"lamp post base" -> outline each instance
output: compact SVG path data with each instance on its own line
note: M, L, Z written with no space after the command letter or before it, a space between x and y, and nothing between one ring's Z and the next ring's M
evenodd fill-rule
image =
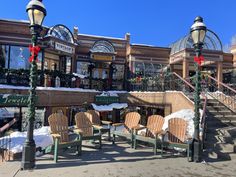
M23 170L29 170L35 168L35 158L36 146L34 140L30 141L26 141L24 144L22 157L21 168Z
M193 161L196 162L201 162L202 160L202 149L200 140L198 140L194 139L193 146Z

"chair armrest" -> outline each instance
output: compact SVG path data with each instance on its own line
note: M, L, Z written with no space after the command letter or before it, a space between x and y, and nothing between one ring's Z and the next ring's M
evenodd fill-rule
M59 134L51 134L53 138L55 138L60 139L61 137L61 135Z
M136 135L139 133L137 132L147 128L146 126L142 126L138 125L134 127L133 126L132 130L135 134Z
M98 130L104 129L102 128L104 127L97 125L92 125L93 127L94 128Z
M156 137L159 135L161 136L162 143L164 140L165 135L170 131L167 130L162 130L158 132L155 132L156 134L155 133Z
M157 135L161 135L161 136L166 134L168 132L166 131L163 130L159 131L155 131L154 133L157 137Z
M142 127L139 125L136 126L132 128L137 131L147 128L146 126L142 126Z
M111 125L113 123L110 121L101 121L102 125L103 124Z
M76 128L72 130L74 131L73 132L77 134L82 134L84 132L80 129Z
M114 127L120 126L125 124L123 123L115 123L111 125L114 126L116 126Z

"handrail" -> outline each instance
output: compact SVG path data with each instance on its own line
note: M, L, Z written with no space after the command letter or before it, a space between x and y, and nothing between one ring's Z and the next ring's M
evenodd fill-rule
M201 122L201 125L205 123L206 112L207 104L207 96L204 97L203 111Z
M232 91L236 94L236 90L235 90L227 85L221 82L216 80L216 79L209 75L206 76L208 77L221 85L227 88Z
M202 93L201 94L201 95L204 99L203 107L203 111L201 119L200 125L202 129L201 139L202 141L202 146L204 149L204 145L206 134L206 116L207 102L207 98L206 94ZM179 78L181 80L187 85L194 90L195 90L194 86L190 85L192 84L190 83L176 73L174 71L173 74Z
M235 112L236 112L236 90L235 90L227 85L221 82L216 80L216 79L209 75L208 74L206 79L209 79L210 81L214 81L214 83L210 82L210 85L214 87L213 88L211 87L211 92L210 92L208 92L209 95L216 99L232 111ZM215 85L216 83L218 86L217 88ZM216 88L216 90L213 89ZM213 91L215 91L215 92L212 92ZM218 91L217 93L216 91Z
M2 127L0 129L0 133L4 132L5 130L9 128L17 122L18 120L19 119L15 118L14 119L10 121L10 122L6 124Z
M190 85L192 84L190 83L176 73L174 72L172 73L176 76L186 84L194 90L195 90L194 86Z

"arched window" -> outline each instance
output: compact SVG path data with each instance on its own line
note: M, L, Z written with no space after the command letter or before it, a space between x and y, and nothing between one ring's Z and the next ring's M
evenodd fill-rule
M110 53L114 54L115 52L115 50L112 44L113 43L108 42L110 41L102 40L98 40L100 41L96 41L90 51L93 53Z
M204 42L203 49L214 50L218 51L222 51L223 49L222 44L218 36L212 31L208 29L205 37ZM193 48L193 42L192 38L190 34L187 35L176 42L170 45L171 50L171 54L174 54L186 48Z
M50 28L47 34L47 36L52 36L56 38L60 39L67 42L74 43L74 39L72 34L71 31L65 26L60 24L58 25L57 25L53 27Z

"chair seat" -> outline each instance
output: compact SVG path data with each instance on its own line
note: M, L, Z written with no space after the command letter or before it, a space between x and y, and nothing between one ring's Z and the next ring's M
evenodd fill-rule
M116 135L124 137L128 137L128 138L132 136L132 134L131 133L127 133L127 131L121 131L117 130L119 131L113 131L113 135Z

